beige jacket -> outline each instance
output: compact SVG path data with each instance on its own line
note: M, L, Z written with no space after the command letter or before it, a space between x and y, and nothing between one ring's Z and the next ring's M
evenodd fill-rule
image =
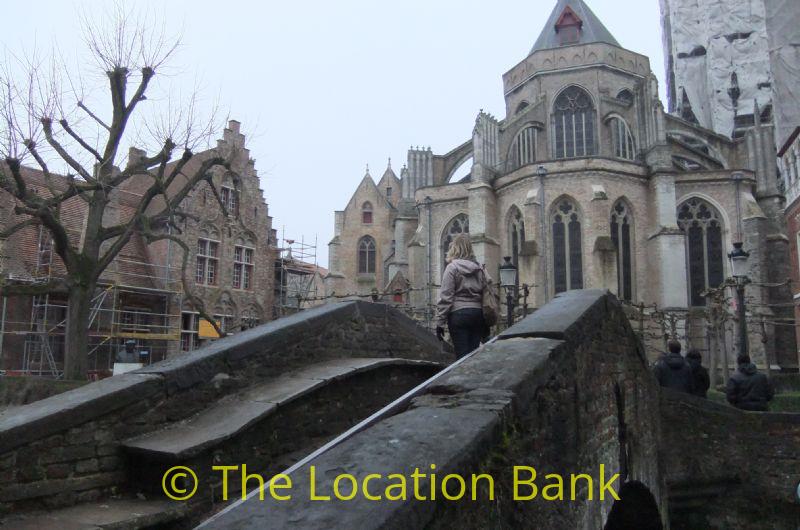
M437 304L436 327L446 327L447 319L450 312L466 308L482 308L484 281L484 276L481 265L474 261L463 259L456 259L448 264L443 274L439 300Z

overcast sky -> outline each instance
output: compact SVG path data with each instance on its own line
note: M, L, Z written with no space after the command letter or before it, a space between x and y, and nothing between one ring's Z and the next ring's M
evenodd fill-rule
M436 154L446 152L469 138L479 108L504 118L501 75L526 57L556 1L552 0L505 1L437 0L307 2L164 0L130 3L138 9L151 8L167 17L175 32L183 31L182 46L172 65L179 67L170 83L193 87L198 79L209 100L218 95L221 106L252 135L248 141L279 237L285 232L287 238L318 240L318 262L327 267L327 244L333 235L333 211L344 207L368 166L376 182L384 172L389 157L398 176L409 145L430 146ZM60 50L75 54L82 46L78 11L99 9L103 0L76 2L58 0L3 3L4 28L0 41L8 51L49 47L54 35ZM658 1L586 0L623 47L648 56L664 95L664 71Z

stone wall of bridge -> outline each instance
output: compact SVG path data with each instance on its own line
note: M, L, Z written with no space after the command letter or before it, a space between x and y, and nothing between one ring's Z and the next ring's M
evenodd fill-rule
M49 508L96 500L123 489L128 479L125 457L120 445L124 440L161 429L190 417L225 398L256 384L311 364L338 358L389 357L447 363L454 358L433 336L395 309L384 305L353 301L319 307L242 332L185 355L155 364L136 372L113 377L39 401L0 412L0 515L35 508ZM386 400L395 397L398 390L386 388L390 395L378 390L364 395L366 409L380 407ZM429 376L412 367L420 373L408 381L420 381ZM354 416L346 421L361 419Z
M617 491L624 480L636 481L650 492L656 518L666 522L667 499L659 462L660 422L658 392L639 343L616 299L606 292L587 290L562 294L428 386L405 410L377 423L336 446L293 473L290 501L247 499L204 523L207 528L267 527L272 528L515 528L602 529L615 501L609 494L599 500L600 464L605 466L606 480L618 472ZM366 475L377 474L368 484L371 495L384 493L387 486L397 481L390 474L409 476L417 469L424 474L419 488L428 499L420 501L410 494L405 500L368 500L361 490L352 500L337 500L331 493L333 478L346 473L363 480ZM570 488L569 475L583 473L592 477L593 487L580 482L575 501L547 502L541 497L548 472L566 476L566 488ZM459 501L446 501L431 475L436 473L438 485L448 473L464 476L469 485L471 474L488 474L495 484L479 483L474 502L469 492ZM514 501L513 466L531 466L537 470L539 495L528 501ZM316 494L332 495L332 501L310 501L311 465L315 468ZM430 490L438 491L436 499L431 501Z
M661 398L662 421L664 425L662 441L665 476L669 491L671 530L716 529L779 530L796 530L800 525L800 499L797 494L800 483L800 414L786 413L753 413L679 393L664 391Z

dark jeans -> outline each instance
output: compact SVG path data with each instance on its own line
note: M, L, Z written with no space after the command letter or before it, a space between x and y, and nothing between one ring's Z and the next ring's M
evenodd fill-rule
M476 349L480 344L481 340L485 338L488 334L483 315L483 310L479 308L466 308L451 312L448 316L448 327L457 358L459 358Z

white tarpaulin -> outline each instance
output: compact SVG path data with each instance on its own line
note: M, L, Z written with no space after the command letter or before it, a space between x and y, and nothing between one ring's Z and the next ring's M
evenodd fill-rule
M800 125L800 0L765 0L767 17L767 28L770 60L773 78L774 108L777 148L780 149L794 129Z
M700 125L729 136L734 130L734 105L729 93L732 72L737 74L739 93L736 112L740 115L753 113L755 100L762 110L772 99L770 64L768 49L764 0L661 0L666 30L670 32L670 39L665 39L671 49L665 51L673 57L673 69L675 92L680 97L680 87L685 90ZM797 3L799 0L784 0Z

